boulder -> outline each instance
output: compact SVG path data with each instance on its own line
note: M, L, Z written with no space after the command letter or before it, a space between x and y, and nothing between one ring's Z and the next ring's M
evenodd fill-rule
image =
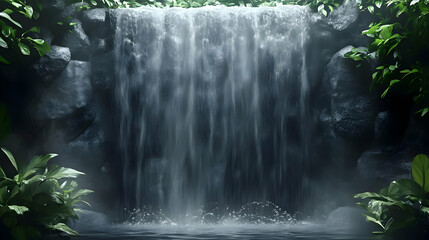
M91 44L92 54L98 55L106 53L108 51L107 48L106 41L105 39L95 38L95 37L91 39Z
M91 63L87 62L77 61L71 60L66 68L58 78L53 82L51 86L41 91L40 96L40 101L37 108L37 118L42 119L53 119L62 118L76 111L81 108L86 106L91 98L92 90L90 81L91 71Z
M328 24L332 26L335 30L341 31L346 29L358 19L359 14L359 10L355 0L346 0L345 2L336 9L329 15L327 20Z
M344 137L358 140L373 134L373 128L374 112L375 106L373 97L369 94L369 88L371 79L370 72L363 70L367 69L365 66L358 69L354 61L344 57L344 54L351 50L353 46L349 46L342 49L333 56L327 66L327 74L330 84L332 93L331 104L331 114L335 132L337 134Z
M378 113L375 119L374 130L374 136L377 144L382 145L389 145L396 144L401 142L404 136L404 134L408 126L408 118L407 118L409 114L402 112L384 111Z
M362 214L364 210L356 207L339 207L330 213L327 218L325 223L328 228L332 227L337 230L345 230L355 232L362 232L362 230L369 227L369 226Z
M87 3L82 1L82 2L72 4L64 8L62 12L61 11L60 16L62 19L75 18L80 18L84 9L87 9L84 7L89 5Z
M411 175L411 167L413 158L420 153L426 153L420 150L426 148L420 143L408 143L394 146L378 147L364 152L358 160L357 169L362 179L366 180L369 187L368 190L375 191L379 191L380 188L388 186L391 181L403 178L409 178Z
M83 13L82 20L84 30L90 35L92 35L100 38L104 38L106 34L106 15L107 9L99 8L95 9L89 10Z
M77 23L73 26L72 33L67 33L64 38L62 45L65 46L69 47L71 52L71 59L75 60L79 60L83 61L88 60L91 52L90 43L90 41L88 37L83 29L80 21L76 19L73 19L72 22Z
M94 89L94 90L99 91L104 91L108 89L112 86L114 75L114 63L113 52L110 52L106 54L93 56L92 60L93 66L91 78L91 82Z
M67 66L71 58L71 53L69 48L53 45L52 44L50 52L46 53L34 66L37 74L41 77L43 81L50 81L54 78L58 76Z
M80 155L84 155L85 157L92 156L102 156L102 146L105 141L105 135L100 125L99 121L95 120L87 130L82 134L68 144L72 151Z

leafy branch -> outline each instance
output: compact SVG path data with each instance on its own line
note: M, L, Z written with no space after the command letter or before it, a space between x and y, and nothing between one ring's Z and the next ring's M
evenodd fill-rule
M57 156L56 154L48 154L32 158L28 165L18 164L14 157L8 150L1 148L9 160L17 174L13 177L8 177L0 166L0 229L2 233L6 234L5 238L24 239L28 239L41 238L44 233L50 231L58 231L77 236L77 232L68 227L65 223L70 219L77 219L76 211L81 211L74 206L80 202L86 203L81 197L93 192L91 190L83 189L78 189L77 183L71 179L76 178L84 173L68 168L55 166L48 167L48 162L53 158Z
M428 59L429 53L429 48L427 44L429 40L429 0L391 0L387 1L373 0L359 1L361 11L367 11L375 16L377 21L371 24L368 29L361 33L367 36L373 40L370 44L366 53L359 53L355 50L345 55L357 61L362 61L372 54L378 59L379 64L372 76L372 80L371 89L378 85L385 89L381 96L382 98L386 97L388 93L394 91L401 94L406 94L412 96L418 107L418 112L423 116L429 112L429 63ZM354 57L360 54L360 58Z
M8 0L0 0L0 2L5 9L0 13L0 26L1 30L0 39L0 49L9 49L27 56L31 54L31 47L35 49L41 57L50 50L49 44L48 44L42 39L37 39L30 37L31 33L40 33L40 28L33 26L26 28L21 19L36 20L40 17L40 13L42 10L42 5L36 1ZM0 54L0 62L7 64L11 62ZM33 23L33 21L24 21L27 22Z

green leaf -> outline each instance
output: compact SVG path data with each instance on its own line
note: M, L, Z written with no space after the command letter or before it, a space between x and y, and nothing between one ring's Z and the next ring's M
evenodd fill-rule
M389 87L387 88L386 89L383 93L382 92L381 98L385 98L385 97L390 89Z
M382 201L394 201L391 198L382 194L371 192L365 192L363 193L356 194L352 197L356 198L365 199L372 199Z
M5 186L1 188L0 189L0 205L5 205L6 201L7 201L9 196L8 191L6 186Z
M4 18L8 20L20 28L22 28L22 25L14 20L4 11L2 12L0 12L0 17Z
M77 191L72 193L70 196L70 198L74 199L80 197L94 192L94 191L86 189L81 189Z
M373 14L374 12L374 6L368 6L368 8L367 8L370 13Z
M420 1L418 0L413 0L412 2L411 0L410 6L412 6L418 3Z
M421 187L412 180L410 179L402 179L394 181L389 185L388 190L388 197L395 199L400 200L408 196L414 196L419 198L422 197Z
M377 8L381 8L382 4L382 1L376 1L375 4Z
M18 215L22 215L26 212L30 210L26 207L24 206L12 205L11 205L7 207L10 208L8 209L15 211Z
M0 47L4 48L8 48L8 46L4 39L1 37L0 38Z
M13 28L9 26L6 25L2 27L2 34L6 37L8 37L12 34Z
M4 63L5 64L10 64L10 62L0 55L0 62Z
M24 179L35 172L36 172L37 168L42 168L46 167L49 160L57 156L57 154L50 153L42 156L37 156L33 158L22 173L23 177L22 178Z
M394 79L396 80L391 80L390 82L390 86L394 85L395 84L400 82L400 80Z
M20 50L23 55L30 55L30 48L26 45L21 42L20 43L19 41L18 46Z
M426 155L422 154L418 154L414 159L412 165L412 176L415 182L420 185L423 189L425 193L429 192L429 159Z
M26 17L31 18L32 18L33 14L33 8L30 6L28 5L24 7Z
M23 36L29 32L41 33L40 32L40 28L36 27L33 27L31 28L22 34Z
M35 49L37 50L40 56L42 56L46 53L50 51L50 47L48 43L44 42L41 44L40 44L36 42L38 44L33 44Z
M0 178L6 178L6 176L2 168L0 166Z
M12 153L7 150L3 148L0 149L6 154L6 155L16 170L19 171L18 168L17 164L14 157L13 157Z
M59 224L51 225L47 225L48 228L55 230L61 231L70 235L78 235L78 233L70 228L65 224L63 223L57 223Z
M11 1L11 3L14 7L19 8L23 5L17 2Z
M57 167L53 169L46 174L47 179L55 179L57 180L65 178L75 178L79 176L80 175L84 175L84 173L78 171L70 168L58 167Z

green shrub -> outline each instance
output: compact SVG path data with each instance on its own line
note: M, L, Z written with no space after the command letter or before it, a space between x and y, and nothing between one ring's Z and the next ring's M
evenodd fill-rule
M77 202L84 202L81 197L92 192L91 190L83 189L78 189L78 184L74 181L66 181L66 179L73 179L84 173L69 168L59 167L55 165L51 166L47 166L49 160L58 155L55 154L49 154L32 158L28 165L18 165L13 156L7 149L0 149L5 153L15 169L18 173L12 178L8 178L0 166L0 230L2 237L17 239L40 239L43 235L55 232L62 232L72 235L78 234L66 225L67 220L77 218L75 206Z
M411 233L415 235L424 236L428 236L429 232L429 167L429 159L426 155L420 154L415 157L412 164L412 175L413 179L402 179L392 182L387 188L383 188L379 193L370 192L366 192L354 195L354 198L365 199L369 199L369 202L361 203L357 204L366 210L364 214L367 220L376 224L381 227L381 231L373 232L387 234L398 233L407 234Z
M31 55L31 46L39 53L40 57L50 50L49 44L48 44L42 39L37 39L30 37L31 33L39 33L40 29L32 24L40 17L40 13L43 8L41 4L35 0L0 0L0 6L4 9L0 13L0 62L2 63L9 64L10 62L7 57L1 56L5 53L10 55L10 52L5 50L11 50L14 52L24 55Z
M396 94L407 95L412 96L422 116L429 112L429 48L427 44L429 41L429 0L391 0L387 1L375 0L360 0L360 7L363 11L367 11L375 16L375 22L370 25L368 29L361 33L371 38L371 42L368 47L368 51L353 50L345 56L350 57L355 60L359 61L373 55L377 58L379 64L372 76L372 83L371 88L379 86L385 89L381 96L383 98L390 92L396 92Z

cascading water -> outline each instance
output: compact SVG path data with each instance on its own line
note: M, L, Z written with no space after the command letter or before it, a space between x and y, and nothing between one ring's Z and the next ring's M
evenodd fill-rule
M307 7L291 6L271 8L207 7L195 9L163 9L145 8L116 10L115 61L116 68L115 97L118 128L119 155L122 167L122 206L129 209L149 206L162 209L171 216L182 216L188 213L194 213L199 209L222 205L234 207L254 201L271 201L290 210L301 209L306 203L303 198L308 192L305 182L305 167L309 162L308 149L310 134L309 84L307 62L311 14Z

